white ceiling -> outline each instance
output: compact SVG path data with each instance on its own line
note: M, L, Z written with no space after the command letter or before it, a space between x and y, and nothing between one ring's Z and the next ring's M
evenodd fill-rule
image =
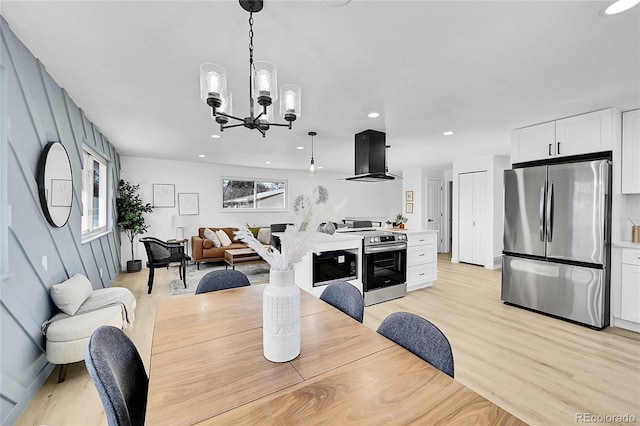
M386 132L389 146L388 161L391 172L417 167L428 169L450 168L453 159L490 154L508 155L510 129L613 106L626 110L640 107L640 6L615 17L601 17L599 12L610 1L352 1L342 6L345 1L266 1L264 10L254 16L255 58L273 61L278 67L278 82L302 86L302 115L291 130L273 127L263 139L258 132L242 128L226 130L220 140L209 136L220 131L199 95L199 64L214 61L227 68L235 115L248 116L248 14L234 1L1 1L0 11L18 36L123 155L282 169L307 169L310 159L310 130L319 132L315 139L315 162L327 171L353 175L354 134L368 128ZM371 110L382 113L376 120L366 117ZM455 130L455 136L442 136L444 130Z

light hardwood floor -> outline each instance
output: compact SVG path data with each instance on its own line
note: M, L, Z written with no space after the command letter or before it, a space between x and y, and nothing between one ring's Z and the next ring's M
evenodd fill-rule
M579 413L598 415L633 415L640 424L640 334L609 328L597 331L503 304L500 300L500 272L463 264L452 264L448 255L439 255L438 278L433 287L409 293L406 297L366 308L364 325L375 329L388 314L398 311L414 312L434 322L450 339L455 359L455 379L532 425L575 425ZM57 384L55 370L19 419L19 425L106 425L102 404L82 362L70 366L65 383ZM155 314L158 302L169 297L169 273L162 269L157 274L152 296L146 294L146 273L120 275L115 284L131 288L138 300L135 328L128 333L138 348L148 369Z

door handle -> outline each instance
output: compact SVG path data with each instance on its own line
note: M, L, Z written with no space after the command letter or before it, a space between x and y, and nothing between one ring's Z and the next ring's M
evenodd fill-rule
M561 154L561 150L560 149L561 143L559 142L557 142L557 153L555 154L559 155Z
M549 189L547 194L546 217L546 223L547 241L552 243L553 231L553 213L554 207L553 186L553 182L549 182Z
M428 222L434 222L434 220L432 219L428 219Z
M548 155L551 156L552 156L552 144L548 144Z
M544 183L541 187L540 191L539 212L539 235L540 241L544 242L544 230L545 226L544 215L545 188L545 187Z

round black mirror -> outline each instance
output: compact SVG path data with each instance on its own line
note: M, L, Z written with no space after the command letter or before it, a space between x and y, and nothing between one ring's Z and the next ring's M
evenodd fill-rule
M49 142L45 147L39 161L37 182L39 191L39 196L43 212L47 221L53 226L58 227L63 227L67 223L70 216L73 198L72 171L69 156L64 146L59 142Z

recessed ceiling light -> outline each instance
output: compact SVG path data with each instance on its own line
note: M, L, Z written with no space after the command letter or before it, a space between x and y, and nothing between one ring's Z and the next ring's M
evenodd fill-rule
M271 165L271 161L265 161L265 164L269 165L270 163Z
M217 139L221 138L221 136L216 134L212 134L214 135L211 135L211 138Z
M304 150L304 146L297 146L296 149L300 150Z
M368 114L368 117L371 118L378 118L380 115L381 114L376 112L372 112Z
M201 158L206 158L206 155L203 154L199 154L198 157Z
M607 7L604 11L605 15L613 15L621 13L637 5L640 1L640 0L618 0Z
M450 136L454 134L454 131L446 131L442 133L444 136Z

